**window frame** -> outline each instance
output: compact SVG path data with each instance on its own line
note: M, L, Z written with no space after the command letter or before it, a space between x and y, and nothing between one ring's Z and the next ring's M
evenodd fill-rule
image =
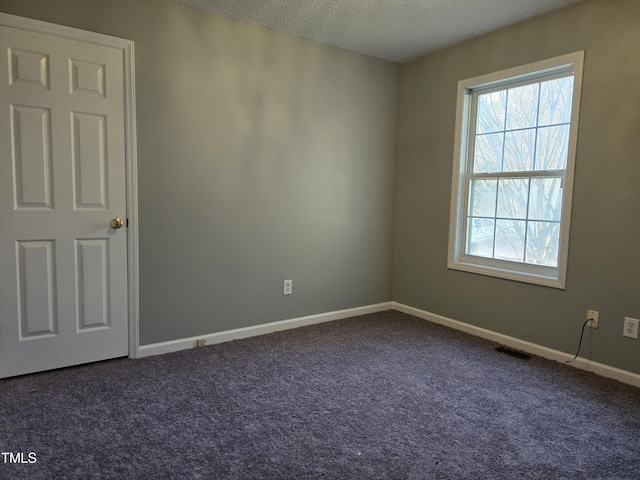
M457 98L449 237L448 268L463 271L556 288L565 289L568 258L569 236L575 165L584 55L584 50L459 81L457 88ZM533 83L541 77L552 75L564 76L567 72L572 74L574 79L571 110L567 162L565 170L540 171L533 174L530 170L524 174L517 172L497 172L485 178L494 178L499 175L508 178L518 177L533 178L537 176L562 176L563 190L557 267L542 266L483 257L466 254L467 225L465 212L468 206L471 178L481 178L483 174L473 174L469 168L472 163L473 141L470 134L473 129L471 124L476 118L475 106L472 100L474 92L500 90Z

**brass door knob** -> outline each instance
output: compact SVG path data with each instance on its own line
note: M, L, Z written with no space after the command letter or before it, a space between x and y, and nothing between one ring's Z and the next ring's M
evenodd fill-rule
M113 229L120 229L124 224L123 220L119 218L115 218L111 220L110 225Z

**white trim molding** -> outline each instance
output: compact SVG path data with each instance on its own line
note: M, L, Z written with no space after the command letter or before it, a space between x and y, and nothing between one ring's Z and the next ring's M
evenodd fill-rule
M391 308L398 311L441 325L482 338L487 339L512 348L561 363L565 363L573 358L573 355L492 331L456 320L396 302L391 302ZM578 356L573 362L568 365L631 385L640 387L640 374L638 374L600 363Z
M562 289L566 289L566 277L574 170L575 165L584 54L584 50L464 80L458 81L449 234L448 268L468 272ZM475 145L476 139L489 137L483 131L475 132L480 116L479 98L501 92L505 93L519 86L536 85L562 78L572 79L570 121L540 122L537 118L535 125L522 129L513 130L508 126L507 113L500 113L502 120L507 121L491 135L504 135L501 141L502 155L506 159L507 143L506 136L514 132L542 132L553 126L564 125L570 127L565 139L567 143L566 165L530 166L487 168L481 166L476 170L477 151ZM489 223L481 223L488 231L493 249L497 251L497 225L500 220L516 219L511 215L501 214L498 205L500 186L515 178L527 183L537 180L553 180L556 185L561 212L544 220L555 224L558 229L557 265L537 264L525 254L529 241L523 238L522 259L502 259L494 251L472 253L470 247L472 226L470 220ZM493 213L490 208L482 213L471 211L473 200L473 183L478 182L494 182ZM528 202L523 214L518 213L518 220L527 226L537 224L542 218L531 214ZM503 107L508 111L508 99ZM551 204L548 199L545 207Z
M175 352L196 347L198 340L205 340L207 345L214 344L266 334L345 318L390 310L392 309L392 301L383 303L301 317L241 328L158 343L139 346L139 358Z
M289 319L258 325L152 344L139 346L139 358L171 353L196 347L199 340L204 340L206 345L210 345L321 323L372 313L390 310L394 310L412 315L419 318L482 338L541 357L562 363L566 363L574 357L570 354L512 337L393 301L371 305ZM592 361L581 356L568 365L631 385L640 387L640 374Z

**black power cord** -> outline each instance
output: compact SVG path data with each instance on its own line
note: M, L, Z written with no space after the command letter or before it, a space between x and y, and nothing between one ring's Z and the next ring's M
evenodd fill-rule
M578 348L575 356L570 360L566 361L567 364L572 362L576 359L578 355L580 350L584 332L585 328L587 325L591 320L592 319L587 319L583 325L579 342Z

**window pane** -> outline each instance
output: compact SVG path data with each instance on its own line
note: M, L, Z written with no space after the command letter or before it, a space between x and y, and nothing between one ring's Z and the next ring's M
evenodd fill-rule
M474 162L473 173L480 173L497 172L501 171L502 161L503 142L504 136L503 132L495 134L477 135L475 141Z
M466 252L468 254L478 256L492 258L493 254L494 229L495 221L492 219L476 218L470 217L468 220L468 240Z
M503 131L504 129L506 106L506 91L502 91L483 94L478 96L477 113L477 120L476 133L489 133Z
M471 190L469 215L476 216L494 217L496 209L496 195L497 179L474 179L471 183Z
M576 147L573 121L578 119L584 52L576 52L458 81L456 127L452 178L453 187L447 268L565 289L569 229Z
M528 171L532 169L534 156L535 140L535 129L527 129L505 133L505 140L503 171Z
M527 243L527 263L548 266L557 267L558 263L558 250L559 244L560 224L555 222L528 222Z
M527 85L510 89L508 90L507 105L507 114L506 125L508 130L536 127L539 84L537 84Z
M549 220L560 221L561 217L562 199L563 191L561 187L561 178L533 178L531 182L529 205L529 213L528 218L532 220Z
M573 85L573 76L566 77L542 82L540 88L539 125L553 125L570 122Z
M528 191L529 179L499 179L498 188L498 193L497 216L502 218L521 219L525 219L527 211Z
M565 169L568 154L569 132L569 125L546 127L538 129L535 165L535 170L544 170Z
M496 237L494 258L519 262L524 262L524 244L526 221L502 220L496 220Z

